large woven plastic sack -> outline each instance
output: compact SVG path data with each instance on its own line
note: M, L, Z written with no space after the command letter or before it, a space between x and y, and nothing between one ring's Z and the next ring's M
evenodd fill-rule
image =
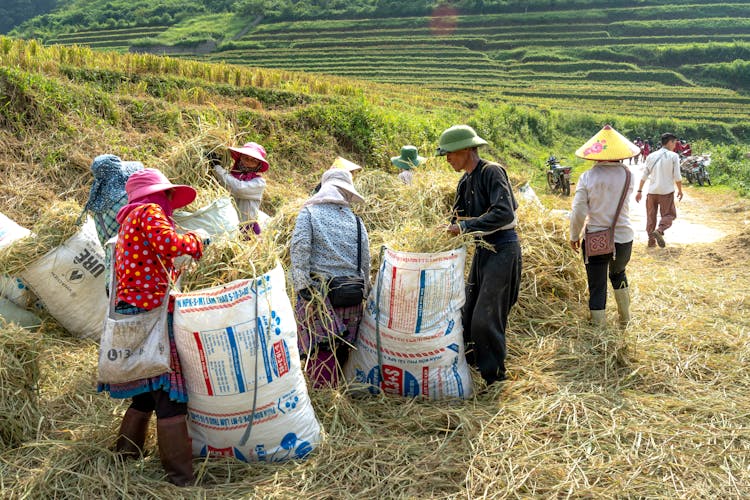
M266 230L270 225L272 218L267 214L261 210L259 210L258 215L258 223L262 230Z
M374 314L378 291L380 288L378 318L381 325L395 331L419 335L440 328L455 315L459 313L465 301L465 290L463 273L466 254L464 248L440 253L414 253L385 250L379 273L378 280L372 288L367 303L370 314Z
M17 240L27 236L31 233L29 230L19 225L14 221L0 212L0 248L7 246Z
M474 393L471 375L465 356L460 310L465 301L463 270L465 259L465 249L459 249L447 252L430 254L385 251L377 279L369 294L355 349L349 356L344 372L350 382L367 384L372 392L382 391L389 394L431 399L468 398Z
M236 209L229 197L222 197L217 199L208 205L199 209L195 212L179 211L175 211L173 215L173 219L177 228L181 232L193 231L199 229L205 230L210 236L215 237L222 235L227 235L231 236L236 235L239 227L239 217Z
M32 312L22 308L7 299L0 298L0 325L1 327L3 322L15 323L25 328L34 328L41 325L41 319Z
M27 307L32 299L25 284L18 278L6 275L0 275L0 296L23 308ZM31 234L29 230L19 225L14 221L0 212L0 248L8 246L14 242Z
M58 247L52 250L33 263L21 274L21 278L41 301L46 309L67 331L76 336L86 338L99 339L102 331L107 305L105 286L106 279L104 253L98 238L93 219L89 218L77 233Z
M304 457L316 447L320 440L320 427L311 404L301 366L296 337L297 328L292 307L286 292L284 271L279 266L256 280L238 280L225 285L188 293L175 293L174 332L188 391L188 426L195 456L232 456L244 461L267 461L272 462ZM252 425L247 441L242 442L251 421Z
M5 299L22 308L28 307L33 302L33 294L31 294L28 288L21 279L5 275L0 275L0 297Z
M399 333L384 327L376 328L372 316L366 315L361 323L355 351L351 355L345 367L345 373L348 380L369 385L375 394L380 390L386 393L408 397L423 397L428 399L467 398L474 392L470 370L466 362L460 318L451 319L444 329L439 329L419 336ZM380 338L380 349L378 349L378 334Z

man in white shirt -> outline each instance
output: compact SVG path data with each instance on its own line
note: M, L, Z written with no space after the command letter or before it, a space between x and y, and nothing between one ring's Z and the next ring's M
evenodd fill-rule
M678 153L674 152L677 140L676 135L669 133L664 133L661 137L662 148L650 154L647 158L636 196L636 202L640 202L644 185L647 179L650 179L646 202L647 221L646 230L649 237L648 246L655 247L657 243L661 248L665 247L664 233L672 224L677 215L674 200L674 186L677 185L677 197L680 201L683 197ZM657 228L657 209L660 214L660 220Z

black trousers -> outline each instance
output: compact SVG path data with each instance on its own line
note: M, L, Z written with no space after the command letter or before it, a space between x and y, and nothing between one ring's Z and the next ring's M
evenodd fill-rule
M615 243L616 254L616 258L612 260L612 253L589 257L589 263L585 265L590 296L589 301L589 310L604 310L606 306L607 290L607 279L608 277L614 289L627 288L628 284L626 274L626 267L631 257L632 249L632 241L625 243ZM582 243L582 251L585 263L585 244Z
M182 403L170 400L169 393L162 390L157 390L140 394L133 397L130 407L141 412L148 413L155 411L157 419L169 418L170 417L187 414L187 403Z
M495 244L496 252L482 248L477 248L472 263L466 287L466 302L463 312L464 337L467 349L467 359L478 368L483 378L489 383L505 379L506 337L505 333L510 309L517 301L520 287L522 263L520 243L517 241Z

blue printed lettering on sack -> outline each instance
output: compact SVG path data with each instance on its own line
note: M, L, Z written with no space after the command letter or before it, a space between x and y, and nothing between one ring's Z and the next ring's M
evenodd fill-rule
M242 371L242 366L241 357L235 337L234 330L232 327L227 327L226 329L230 352L230 359L234 370L235 378L237 382L237 392L241 393L245 392L244 379Z
M257 335L260 341L261 347L260 352L262 356L264 369L266 376L266 380L269 384L273 379L273 375L271 365L271 360L269 357L267 338L268 324L268 318L264 316L262 317L258 317L256 322L257 328Z
M181 297L177 299L177 306L180 308L189 308L228 304L235 302L250 295L250 287L244 286L215 296L202 295Z
M456 381L457 392L457 396L463 398L464 396L464 390L462 381L458 366L458 357L453 362L451 367L451 371Z
M424 310L425 277L427 275L423 269L420 273L419 282L420 280L419 288L419 292L417 310L417 321L415 331L417 333L421 332L421 328Z
M275 325L274 329L274 333L278 336L282 334L282 331L280 327L281 323L281 319L277 312L274 310L271 311L272 324Z
M272 290L269 274L264 276L252 281L249 287L251 291L259 295L266 294Z
M364 383L368 384L367 390L373 395L377 395L379 392L379 388L378 390L380 380L379 371L379 367L375 366L367 375L364 370L360 369L359 368L355 369L355 382Z
M190 420L198 424L215 427L228 428L246 425L250 422L250 412L237 415L223 417L215 415L209 415L202 413L193 411L189 411ZM258 420L258 415L256 412L254 419Z
M449 335L452 331L455 325L455 322L452 318L448 323L445 334L446 336Z
M265 420L277 414L275 406L270 406L262 410L254 412L253 419L255 421L260 421Z

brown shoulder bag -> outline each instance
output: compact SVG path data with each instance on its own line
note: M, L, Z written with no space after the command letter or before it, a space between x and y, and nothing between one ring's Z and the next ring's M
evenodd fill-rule
M584 241L585 263L587 263L590 256L604 255L611 253L613 260L616 256L616 251L614 239L615 227L625 200L630 182L631 174L628 168L623 166L626 172L626 179L616 212L615 213L613 222L610 228L604 230L591 232L586 231Z

